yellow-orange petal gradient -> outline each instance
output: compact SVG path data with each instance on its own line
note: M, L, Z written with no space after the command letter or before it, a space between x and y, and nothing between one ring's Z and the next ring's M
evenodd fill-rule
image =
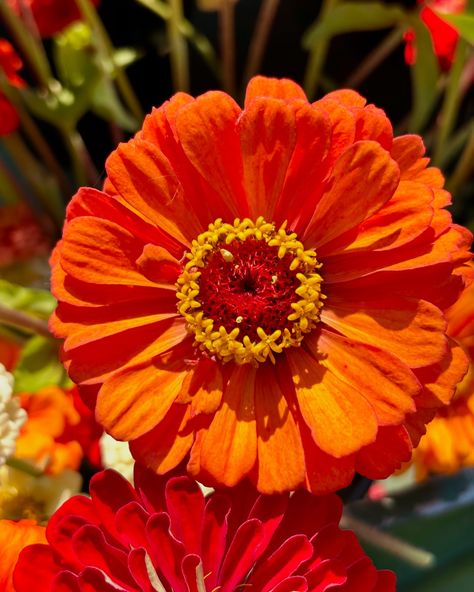
M434 419L426 428L426 433L421 438L418 446L413 454L413 461L415 465L417 478L422 479L431 474L452 474L464 467L474 467L474 284L471 283L464 291L457 302L446 311L446 315L448 322L448 333L457 343L457 351L463 349L469 358L469 370L457 388L454 397L449 405L437 411ZM427 408L436 397L441 398L443 390L433 384L424 402ZM471 264L467 269L467 274L472 275L474 268ZM423 434L424 430L422 426L420 430Z
M70 203L63 235L52 256L52 289L59 303L50 325L53 332L64 341L62 360L107 432L130 443L134 456L160 474L188 461L188 471L206 484L233 486L247 476L261 492L270 493L304 487L318 494L347 486L356 470L372 478L384 478L405 463L437 408L447 404L467 368L467 357L450 339L444 310L455 303L467 282L465 269L472 237L466 229L453 224L446 207L451 202L438 169L430 168L421 137L410 135L395 138L386 114L352 90L339 90L311 104L293 81L256 77L249 83L244 109L223 92L209 92L195 99L180 92L147 116L141 131L109 156L104 191L82 188Z

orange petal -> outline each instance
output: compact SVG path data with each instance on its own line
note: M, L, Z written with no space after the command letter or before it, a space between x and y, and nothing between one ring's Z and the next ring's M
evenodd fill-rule
M310 105L299 105L295 112L297 141L289 165L283 188L277 204L274 220L277 225L288 219L289 227L299 234L305 228L314 211L314 207L324 190L323 181L326 177L329 165L328 154L331 138L331 130L329 118L325 112ZM311 179L310 185L307 180Z
M416 410L414 399L420 392L421 386L410 368L393 355L376 347L352 340L322 329L319 335L314 332L305 339L305 344L314 356L322 355L324 365L341 380L346 382L360 392L370 403L376 415L379 425L397 424L402 422L406 414Z
M165 248L151 244L146 244L141 255L136 262L139 269L143 275L155 283L171 289L175 289L175 284L181 271L181 266L178 260L169 253Z
M72 380L77 383L88 384L94 384L105 381L106 377L120 369L149 362L155 356L167 351L185 341L188 337L183 318L178 318L146 325L142 327L135 327L114 335L105 337L98 341L85 344L79 347L75 348L73 352L64 352L62 359Z
M137 270L136 261L140 256L143 246L132 233L112 222L98 218L85 217L75 219L68 223L64 233L60 251L61 265L65 271L80 280L88 283L99 284L153 286L154 284Z
M96 408L96 418L116 439L129 441L138 438L156 426L161 422L180 392L182 384L188 369L186 363L180 360L167 360L163 357L156 359L152 362L122 370L109 378L103 385L98 394Z
M286 354L292 374L299 407L304 420L310 428L315 443L325 452L337 458L349 455L375 439L377 431L377 422L373 409L366 399L350 385L344 382L309 355L302 348L298 351L290 349Z
M161 422L154 428L142 436L130 442L130 450L135 459L159 474L163 474L175 468L183 459L191 447L194 439L193 431L184 429L189 419L190 408L186 405L173 404Z
M341 103L333 99L326 98L316 102L312 106L320 109L327 114L331 122L331 144L328 159L331 166L347 148L353 144L355 137L355 117L351 111Z
M363 141L355 144L346 150L335 164L332 176L332 184L328 192L323 195L316 208L315 214L302 239L307 247L317 247L353 228L368 218L383 206L392 196L398 184L399 178L398 167L386 151L381 148L379 144L371 141Z
M219 408L222 398L224 387L224 383L220 364L210 359L203 358L188 374L183 384L182 389L176 402L190 405L191 413L191 417L201 414L209 414L213 413Z
M401 467L402 463L409 461L411 457L412 449L411 441L406 430L403 426L389 426L380 428L375 442L363 448L356 456L356 471L371 479L383 479L388 477Z
M385 114L383 110L378 108L373 105L369 105L364 108L357 111L355 115L356 121L356 129L355 140L373 140L379 143L385 149L390 151L393 140L393 130L390 121Z
M260 492L269 494L297 489L304 482L305 472L304 452L302 446L300 432L272 368L267 365L262 365L258 370L255 383L255 411L257 423L257 444L258 462L256 486Z
M285 78L281 79L258 76L254 76L249 82L247 86L245 98L245 109L248 108L252 100L264 97L285 100L290 100L299 99L306 101L306 96L302 88L297 84L291 80Z
M364 107L366 103L366 99L357 92L351 89L340 89L328 93L321 99L313 104L325 106L328 102L332 103L334 101L346 107L353 108L360 108Z
M368 251L393 249L411 242L422 234L429 226L433 217L433 192L424 185L410 181L402 181L397 188L391 200L376 213L360 225L354 238L346 235L318 249L318 256L323 257L327 254L331 256L341 252Z
M45 527L37 525L34 520L22 520L18 521L8 520L0 520L0 545L2 549L2 565L0 571L0 589L4 592L15 592L12 579L14 569L20 553L26 546L39 543L46 544Z
M222 92L214 91L200 96L193 102L181 108L176 115L175 128L184 151L191 163L217 193L233 214L240 217L246 216L248 211L242 181L243 171L240 153L240 143L236 124L241 111L239 107L231 97Z
M447 354L447 343L445 335L446 323L443 315L439 309L430 303L422 300L398 298L385 298L370 302L353 300L349 297L343 300L328 299L321 315L321 320L347 337L376 347L391 353L412 368L430 365L441 360Z
M182 188L169 162L160 150L151 143L139 139L120 144L108 158L106 164L107 173L120 195L138 214L157 226L184 245L188 246L193 238L203 230L197 219L192 212L193 204L186 201Z
M254 388L256 370L248 365L242 365L234 369L223 397L222 405L215 415L208 429L204 433L200 447L200 469L208 473L220 484L231 487L238 483L241 479L251 471L256 461L257 453L257 435L254 402Z
M296 142L296 132L295 115L292 108L279 100L268 98L255 98L242 114L239 120L239 125L244 173L244 179L249 205L250 216L255 219L259 216L264 216L266 220L272 220L277 201L280 196L288 167Z
M420 136L413 134L400 136L394 139L391 150L391 156L398 163L400 170L402 179L405 179L405 173L410 170L412 166L419 163L426 151L422 138Z
M144 243L160 244L176 256L181 257L183 252L183 245L153 225L143 219L133 212L126 202L121 202L119 197L112 197L100 191L90 188L81 188L68 205L66 219L67 223L79 217L90 216L107 220L115 223L129 232Z
M438 407L449 404L458 385L468 370L469 360L461 346L452 339L448 337L449 355L445 356L439 363L416 371L416 375L425 387L420 395L416 400L417 407Z

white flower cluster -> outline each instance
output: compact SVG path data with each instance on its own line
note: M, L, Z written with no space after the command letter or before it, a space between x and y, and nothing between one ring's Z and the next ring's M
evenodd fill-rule
M25 410L21 408L18 398L13 396L13 376L8 372L2 364L0 364L0 467L14 453L18 436L21 428L27 419L27 415Z

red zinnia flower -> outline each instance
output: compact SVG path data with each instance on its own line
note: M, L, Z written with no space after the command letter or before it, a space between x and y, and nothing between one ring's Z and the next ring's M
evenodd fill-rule
M46 38L51 37L60 32L69 25L76 21L81 19L81 15L79 9L75 0L23 0L23 3L18 0L7 0L12 7L20 16L25 8L21 5L26 5L31 12L41 37ZM97 6L101 0L92 0L93 4Z
M439 169L429 168L419 136L392 137L392 128L384 113L352 91L338 91L311 105L300 88L290 81L257 78L249 83L244 111L223 92L210 92L196 99L181 93L146 118L142 132L109 156L105 192L82 188L69 205L63 237L53 256L52 288L59 304L50 326L57 336L65 338L63 359L69 373L105 428L117 439L130 441L133 456L162 474L176 466L190 453L188 470L202 482L233 486L247 474L262 493L305 487L316 493L333 491L348 484L356 471L372 478L385 477L411 457L411 449L435 409L449 401L468 364L463 351L446 337L446 323L441 310L453 302L463 287L462 262L469 259L470 232L453 224L444 206L450 203Z
M444 71L449 70L452 64L459 36L458 32L455 27L438 15L437 12L449 14L456 14L464 11L466 6L466 0L433 0L426 2L420 0L420 4L424 4L420 12L420 17L429 31L431 38L435 55L437 56L440 68ZM412 28L405 33L405 60L411 66L416 60L416 35Z
M301 490L292 496L257 496L253 489L242 487L230 491L213 493L205 499L197 483L185 476L162 479L137 465L135 475L136 490L116 472L108 470L94 476L90 484L91 499L81 496L72 497L53 515L48 524L46 534L49 545L32 545L21 553L14 575L15 592L34 592L93 590L97 592L134 592L158 590L178 592L233 591L248 586L255 592L325 591L334 589L343 592L395 592L395 577L392 572L377 571L351 531L342 531L338 527L342 506L338 496L315 497Z
M0 66L11 85L20 88L24 87L25 83L22 78L18 76L17 72L22 69L22 61L10 43L5 39L0 39ZM0 91L0 137L14 132L19 127L19 117L15 108L5 96Z

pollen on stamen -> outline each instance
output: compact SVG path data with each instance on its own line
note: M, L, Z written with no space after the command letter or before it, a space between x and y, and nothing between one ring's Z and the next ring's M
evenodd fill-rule
M314 251L304 249L295 232L286 232L286 222L279 228L259 217L256 222L236 219L232 225L218 219L193 241L191 250L186 254L187 262L184 270L177 282L178 310L186 320L187 328L194 336L196 345L224 362L233 361L239 364L250 363L257 365L269 359L275 364L275 356L288 347L300 346L305 334L310 332L318 322L324 297L320 289L322 278L317 272L320 267Z

